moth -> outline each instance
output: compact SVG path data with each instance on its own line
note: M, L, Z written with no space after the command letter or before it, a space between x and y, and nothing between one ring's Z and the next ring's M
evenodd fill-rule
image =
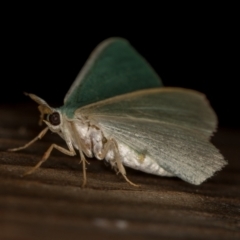
M213 175L217 171L221 170L227 163L216 147L209 141L217 126L217 117L203 93L188 89L171 87L164 87L160 78L143 57L131 46L127 40L120 38L111 38L101 42L92 53L70 88L64 99L64 105L58 108L52 108L44 100L33 94L26 94L39 105L40 117L40 123L44 122L47 126L34 139L22 147L11 149L9 151L17 151L28 147L46 134L48 130L56 133L65 140L67 147L62 147L53 143L48 149L36 166L23 175L31 174L47 160L54 148L67 155L74 156L79 152L83 170L83 186L87 183L86 170L86 157L91 158L95 157L99 160L106 160L116 172L120 173L130 185L138 186L129 180L126 174L125 166L148 173L167 177L176 176L189 183L198 185Z

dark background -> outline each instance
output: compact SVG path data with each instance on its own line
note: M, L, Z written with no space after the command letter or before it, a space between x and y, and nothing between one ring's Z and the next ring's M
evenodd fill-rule
M238 85L239 77L232 74L237 62L235 44L237 32L232 25L236 22L232 13L226 15L226 9L207 6L199 9L193 8L189 11L178 11L178 5L168 9L168 14L164 14L166 9L157 9L153 6L149 8L143 7L141 11L137 8L133 11L123 11L119 9L120 14L111 13L107 11L103 12L96 6L97 15L92 12L93 8L80 8L79 12L53 9L40 9L32 8L30 12L22 6L14 6L14 11L9 11L4 16L1 26L2 45L1 50L1 87L0 104L8 104L29 103L30 101L22 92L34 93L47 101L52 106L61 106L65 94L91 52L101 41L109 37L116 36L128 39L138 52L143 55L154 68L162 79L165 86L176 86L195 89L206 94L216 112L219 117L220 126L227 127L240 127L239 108L239 89Z

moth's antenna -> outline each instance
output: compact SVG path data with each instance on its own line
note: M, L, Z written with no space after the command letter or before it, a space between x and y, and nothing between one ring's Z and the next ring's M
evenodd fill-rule
M39 97L33 94L24 92L25 95L28 96L34 101L39 104L38 108L40 112L40 114L39 125L43 125L42 124L44 117L45 114L49 114L53 113L53 109L45 102L47 101L45 101Z

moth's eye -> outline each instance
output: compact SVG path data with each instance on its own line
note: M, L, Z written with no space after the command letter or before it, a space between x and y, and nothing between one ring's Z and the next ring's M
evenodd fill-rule
M60 116L58 112L54 112L48 116L49 122L53 125L55 126L60 124Z

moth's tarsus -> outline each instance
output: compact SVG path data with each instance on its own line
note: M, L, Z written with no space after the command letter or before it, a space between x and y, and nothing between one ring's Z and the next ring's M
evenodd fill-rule
M129 184L135 187L139 187L141 186L134 183L127 178L127 176L122 174L122 175Z

